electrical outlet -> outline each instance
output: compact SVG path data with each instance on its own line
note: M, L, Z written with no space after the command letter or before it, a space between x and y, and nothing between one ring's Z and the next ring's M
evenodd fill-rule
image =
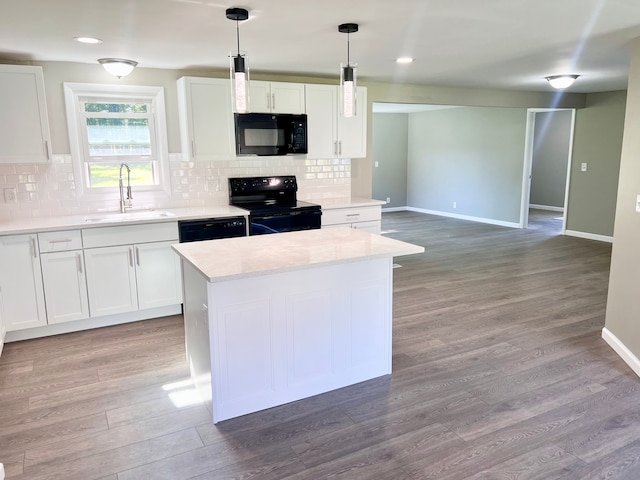
M387 197L386 199L386 203L389 204L391 200L390 201L390 197Z
M4 199L5 203L17 203L17 188L15 187L10 187L8 188L4 188Z
M453 209L456 209L457 207L457 203L455 200L453 203Z
M584 162L582 163L581 164L581 170L582 172L586 172L588 167L587 165L588 164Z

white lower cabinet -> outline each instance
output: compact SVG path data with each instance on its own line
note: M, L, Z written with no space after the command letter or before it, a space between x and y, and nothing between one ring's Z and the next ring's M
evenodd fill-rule
M25 234L23 235L10 235L0 237L0 302L6 331L11 331L41 326L47 323L41 270L37 238L36 234Z
M89 318L89 310L84 261L83 250L66 251L41 254L41 264L48 324L52 324Z
M182 288L179 257L171 250L171 244L178 241L177 223L162 223L134 227L128 226L108 227L83 231L85 261L90 312L92 317L122 313L157 307L180 304L182 300ZM123 243L127 239L139 240L140 243L113 245L115 243ZM164 241L151 241L155 239Z
M326 228L343 226L347 226L356 229L364 230L370 233L381 234L381 205L371 205L373 206L353 207L345 208L323 209L322 222L322 228Z
M87 285L91 316L97 316L129 312L138 309L135 270L133 256L133 246L120 246L96 248L85 250L85 259L87 271Z
M171 244L177 242L171 241L169 242L158 242L136 245L135 247L137 287L138 291L138 305L140 309L151 308L182 303L182 290L180 258L171 248Z

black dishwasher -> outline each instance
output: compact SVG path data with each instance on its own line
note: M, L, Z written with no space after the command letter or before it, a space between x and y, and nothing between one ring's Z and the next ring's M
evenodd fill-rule
M247 236L246 218L242 216L233 217L215 218L191 220L183 220L178 222L179 230L179 243L198 241Z

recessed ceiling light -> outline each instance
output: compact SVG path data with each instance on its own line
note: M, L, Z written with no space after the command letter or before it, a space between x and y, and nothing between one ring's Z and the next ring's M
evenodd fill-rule
M91 44L98 44L103 42L101 39L93 37L79 36L75 37L74 36L74 40L80 43Z
M411 57L400 57L396 59L396 63L403 64L409 64L413 62L415 60Z

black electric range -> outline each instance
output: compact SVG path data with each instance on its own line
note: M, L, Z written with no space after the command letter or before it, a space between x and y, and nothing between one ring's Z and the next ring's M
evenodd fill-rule
M230 204L249 211L249 235L255 235L321 228L321 209L320 205L297 200L297 192L298 188L295 176L289 175L287 176L249 177L229 178L229 192Z

